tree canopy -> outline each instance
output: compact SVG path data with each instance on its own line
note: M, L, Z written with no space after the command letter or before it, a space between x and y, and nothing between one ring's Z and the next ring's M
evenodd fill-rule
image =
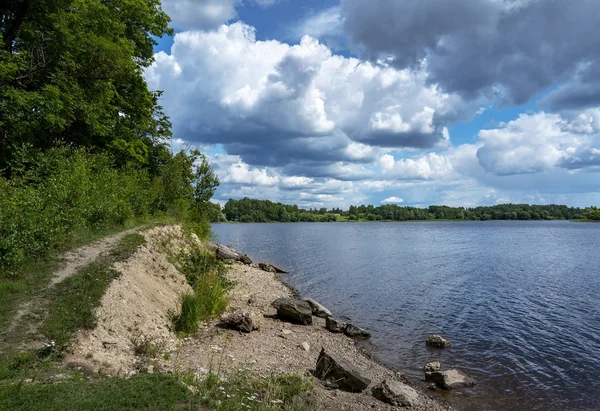
M0 167L7 174L22 164L24 156L32 150L45 150L60 141L76 146L112 149L117 155L143 163L149 163L161 155L159 148L164 138L171 135L170 124L158 103L159 93L149 91L141 71L152 63L155 38L173 32L168 26L169 18L161 9L159 0L4 0L0 10L0 35L2 39L0 53Z

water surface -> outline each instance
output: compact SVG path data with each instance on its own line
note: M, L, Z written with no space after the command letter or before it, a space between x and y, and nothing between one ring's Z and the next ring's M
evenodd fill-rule
M291 270L285 279L305 296L312 296L330 308L336 317L349 319L373 333L371 348L376 358L393 368L404 371L415 380L423 379L422 368L428 361L439 360L444 368L458 367L473 375L478 383L474 388L451 394L449 399L463 409L510 410L514 409L565 410L597 410L600 399L600 300L600 224L560 222L508 222L343 223L241 224L220 224L212 226L219 242L234 246L257 260L271 261ZM446 351L425 348L425 337L438 332L453 341L454 346Z

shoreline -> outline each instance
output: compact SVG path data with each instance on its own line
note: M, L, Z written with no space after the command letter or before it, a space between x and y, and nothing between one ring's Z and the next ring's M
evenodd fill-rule
M225 314L241 310L249 313L259 326L258 330L247 333L224 327L220 319L216 318L203 323L199 331L182 339L173 332L170 319L179 308L181 295L189 288L184 275L178 271L169 256L169 251L195 247L208 250L207 245L186 237L180 227L169 226L153 228L142 233L147 241L128 261L118 266L121 276L112 282L97 311L98 319L96 329L80 331L65 360L65 364L110 376L130 377L140 373L163 373L193 377L194 381L201 381L216 373L225 377L240 372L248 372L261 378L290 375L305 377L313 388L311 392L316 406L308 409L360 411L368 409L385 411L400 409L372 397L372 387L386 380L405 384L419 392L412 409L420 411L450 411L455 409L418 383L407 380L405 376L383 365L364 353L356 341L345 335L332 333L325 328L325 319L313 316L312 325L301 325L280 321L271 303L278 298L299 296L299 292L285 282L281 275L237 262L229 265L226 275L236 285L228 292L229 303ZM337 357L341 357L360 369L372 382L361 394L326 388L322 381L312 376L320 352L323 348ZM160 354L150 358L141 356L135 352L142 337L145 344L157 348Z

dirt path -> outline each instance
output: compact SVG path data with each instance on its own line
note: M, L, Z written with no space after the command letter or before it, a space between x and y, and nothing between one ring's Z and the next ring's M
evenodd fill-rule
M38 334L43 321L47 305L48 291L66 279L74 275L82 268L97 260L102 255L109 251L125 236L138 230L136 227L98 240L68 252L64 256L64 264L53 274L47 287L41 289L42 293L25 302L20 305L6 330L1 334L0 343L0 350L6 352L10 347L19 350L39 347L43 342Z

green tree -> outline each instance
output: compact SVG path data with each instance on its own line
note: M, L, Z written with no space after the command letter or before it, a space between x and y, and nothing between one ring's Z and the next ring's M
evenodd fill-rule
M160 94L149 92L141 71L153 62L154 38L173 33L168 27L169 18L161 9L159 0L4 0L0 10L0 34L1 38L0 61L0 167L8 175L14 167L23 163L13 156L21 146L31 150L46 150L60 140L76 146L112 147L117 151L133 154L131 159L144 163L156 152L150 146L161 145L165 138L170 137L170 124L158 103Z

